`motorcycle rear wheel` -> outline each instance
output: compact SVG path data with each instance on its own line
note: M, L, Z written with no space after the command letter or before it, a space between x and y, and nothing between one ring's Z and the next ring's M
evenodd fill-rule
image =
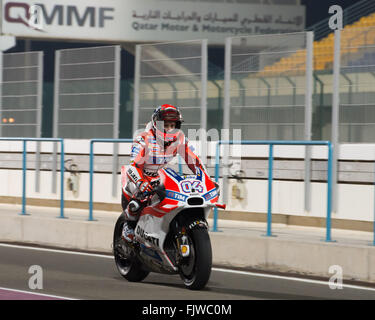
M188 235L190 246L190 255L186 262L181 266L180 271L180 276L183 281L186 288L193 290L199 290L203 289L206 285L210 277L212 265L212 250L208 230L203 228L197 228L190 231Z
M149 272L142 268L142 264L136 256L134 255L125 258L125 256L129 250L125 241L121 239L121 235L125 221L125 216L123 212L119 217L116 223L114 231L113 242L113 252L116 266L120 274L126 279L131 282L139 282L143 280L148 276Z

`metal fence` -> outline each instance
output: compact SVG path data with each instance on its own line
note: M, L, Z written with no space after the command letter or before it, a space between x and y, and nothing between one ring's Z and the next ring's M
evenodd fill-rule
M374 110L375 102L375 79L374 75L375 67L375 28L362 27L362 28L348 26L342 30L339 29L334 31L334 53L333 58L332 87L331 139L334 147L333 156L333 172L334 172L332 188L333 212L337 212L339 194L338 193L338 165L340 143L345 142L373 142L375 137L375 114Z
M165 103L175 104L181 108L185 122L183 128L187 136L189 129L207 129L207 91L211 99L224 97L223 129L241 129L241 140L312 140L312 118L323 119L319 126L323 127L320 139L331 139L333 146L333 211L337 211L337 174L339 142L361 143L375 141L375 28L347 26L342 30L336 30L335 34L314 42L313 32L303 32L288 34L274 34L226 38L224 88L220 80L207 82L207 40L200 40L138 45L136 49L134 89L133 132L144 128L156 106ZM120 46L107 46L56 51L53 134L55 138L92 138L117 139L119 130L120 64ZM43 52L2 54L2 85L0 115L0 135L4 137L41 137L41 127L43 58ZM310 173L308 147L306 147L305 170L305 209L309 211L309 189ZM113 197L116 193L118 167L117 144L114 144L113 159ZM39 190L39 147L36 158L36 189ZM223 168L229 168L228 157L235 154L225 151L223 155ZM319 100L319 110L312 107L313 93ZM239 138L228 134L219 138L226 141ZM56 193L56 169L55 165L52 186ZM365 24L375 20L374 15L362 20ZM204 158L205 150L200 150L200 156ZM228 170L224 171L224 177L228 177ZM190 140L200 140L197 135Z
M340 62L340 80L339 90L340 94L339 101L339 142L346 142L354 143L373 142L375 139L375 28L346 28L341 31Z
M55 62L54 103L54 118L53 137L80 139L97 138L119 138L119 113L120 91L120 46L105 46L103 47L96 47L60 50L56 51ZM117 149L115 146L113 161L113 195L116 195L117 168L118 164ZM52 192L56 192L56 166L53 170Z
M229 129L241 129L241 139L259 139L298 140L310 139L311 135L312 66L313 34L310 31L300 33L227 38L226 44L224 128Z
M119 100L120 70L120 46L106 46L104 47L95 47L75 49L58 50L55 57L54 122L53 137L81 139L90 138L117 138L119 130Z
M181 110L185 121L183 129L187 135L189 129L193 129L197 130L201 128L206 129L207 115L207 40L199 40L197 41L184 41L153 44L137 45L136 49L134 103L133 126L133 134L139 129L144 128L146 123L150 121L153 110L158 106L167 103L178 106Z
M272 193L273 171L273 164L274 160L273 151L275 145L302 145L300 146L324 145L328 147L327 168L327 199L326 222L326 242L332 241L331 236L331 216L332 204L331 200L332 184L332 158L333 158L331 141L300 141L296 140L290 141L276 141L270 140L264 141L260 140L254 141L241 140L239 141L218 141L216 146L215 165L215 181L219 184L220 170L220 146L223 145L268 145L269 149L268 160L268 195L267 218L267 229L266 236L272 236ZM214 212L214 216L213 231L217 231L218 210L215 207Z
M223 128L228 130L226 139L261 140L311 140L313 79L313 32L302 32L300 33L260 35L243 37L232 37L226 39L225 54L224 105ZM305 210L310 211L310 162L309 149L307 146L306 150L305 173ZM228 170L224 170L224 180L229 176L228 168L234 164L229 162L229 156L235 154L226 146L223 166ZM227 180L225 180L223 192L225 202L229 193ZM240 130L240 136L235 136L235 130Z
M45 142L49 142L60 143L60 204L60 214L59 218L65 218L64 213L64 161L65 152L64 149L64 140L57 138L32 138L4 137L0 137L0 141L19 141L23 143L22 162L22 206L21 215L27 215L26 210L27 194L26 189L27 191L27 183L26 185L27 177L27 142L38 142L36 143Z
M2 55L2 85L0 115L0 136L5 137L41 137L41 131L43 71L43 52L39 51L38 52L8 53Z

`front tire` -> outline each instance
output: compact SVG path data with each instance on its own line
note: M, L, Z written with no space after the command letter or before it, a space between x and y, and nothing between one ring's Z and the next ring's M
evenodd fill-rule
M203 289L206 285L210 277L212 265L212 250L208 230L204 228L197 228L191 230L188 235L190 244L190 248L191 252L189 257L185 263L181 266L180 270L180 276L183 281L186 288L193 290L199 290Z
M125 215L123 212L119 217L116 223L114 231L113 240L113 252L116 266L120 274L126 279L131 282L139 282L145 279L148 275L149 271L144 270L142 264L137 257L132 251L133 249L128 246L125 241L121 239L121 235L123 228L123 226L126 221Z

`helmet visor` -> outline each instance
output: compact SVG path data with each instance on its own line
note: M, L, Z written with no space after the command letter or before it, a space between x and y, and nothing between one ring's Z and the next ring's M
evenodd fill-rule
M165 128L164 123L165 125L165 121L156 121L156 135L158 140L160 140L164 142L173 142L177 140L177 137L180 131L181 130L176 127L167 131ZM172 120L165 120L168 121L174 121Z

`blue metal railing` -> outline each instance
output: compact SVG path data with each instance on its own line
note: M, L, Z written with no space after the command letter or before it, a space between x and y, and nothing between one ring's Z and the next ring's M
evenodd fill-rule
M333 241L331 237L331 222L332 200L332 165L333 147L330 141L274 141L270 140L262 141L245 141L218 141L216 146L215 163L215 181L219 183L220 167L220 146L224 144L263 145L269 145L268 176L268 193L267 216L267 229L266 236L272 236L272 191L273 169L273 162L274 158L273 153L273 145L294 145L309 146L313 145L322 146L328 146L327 185L327 199L326 222L326 237L325 241L329 242ZM89 221L96 221L93 217L93 184L94 162L94 155L93 148L95 143L112 142L110 143L123 142L133 142L133 139L92 139L90 142L90 169L89 173L90 177L89 196ZM214 215L212 232L218 231L218 209L214 207ZM375 247L375 208L374 211L374 220L373 231L374 233L373 244ZM178 161L180 174L182 172L182 163L180 158ZM9 139L10 140L17 140L17 138Z
M269 145L268 180L268 198L267 221L267 231L266 236L272 236L271 225L272 227L272 191L273 169L273 145L303 145L307 146L314 145L326 145L328 148L328 159L327 182L327 202L326 225L326 241L328 242L332 241L331 236L331 217L332 201L331 197L332 189L332 162L333 148L331 142L327 141L274 141L270 140L262 141L250 141L245 140L241 141L218 141L216 146L215 165L215 181L219 183L220 157L220 145L225 144L257 145ZM214 207L213 232L218 231L217 225L218 215L218 209Z
M133 142L133 139L91 139L90 142L90 155L89 162L90 170L89 174L90 178L89 183L89 216L88 220L91 221L96 221L93 217L93 182L94 162L94 143L104 143L108 142L112 143L123 142Z
M4 137L0 137L0 141L23 141L23 167L22 172L23 170L22 191L22 208L21 215L27 215L26 210L26 182L27 160L26 162L27 154L27 141L54 142L60 142L61 146L60 163L61 169L60 202L60 216L57 218L65 218L64 215L64 140L60 138L34 138L8 137L10 138Z

